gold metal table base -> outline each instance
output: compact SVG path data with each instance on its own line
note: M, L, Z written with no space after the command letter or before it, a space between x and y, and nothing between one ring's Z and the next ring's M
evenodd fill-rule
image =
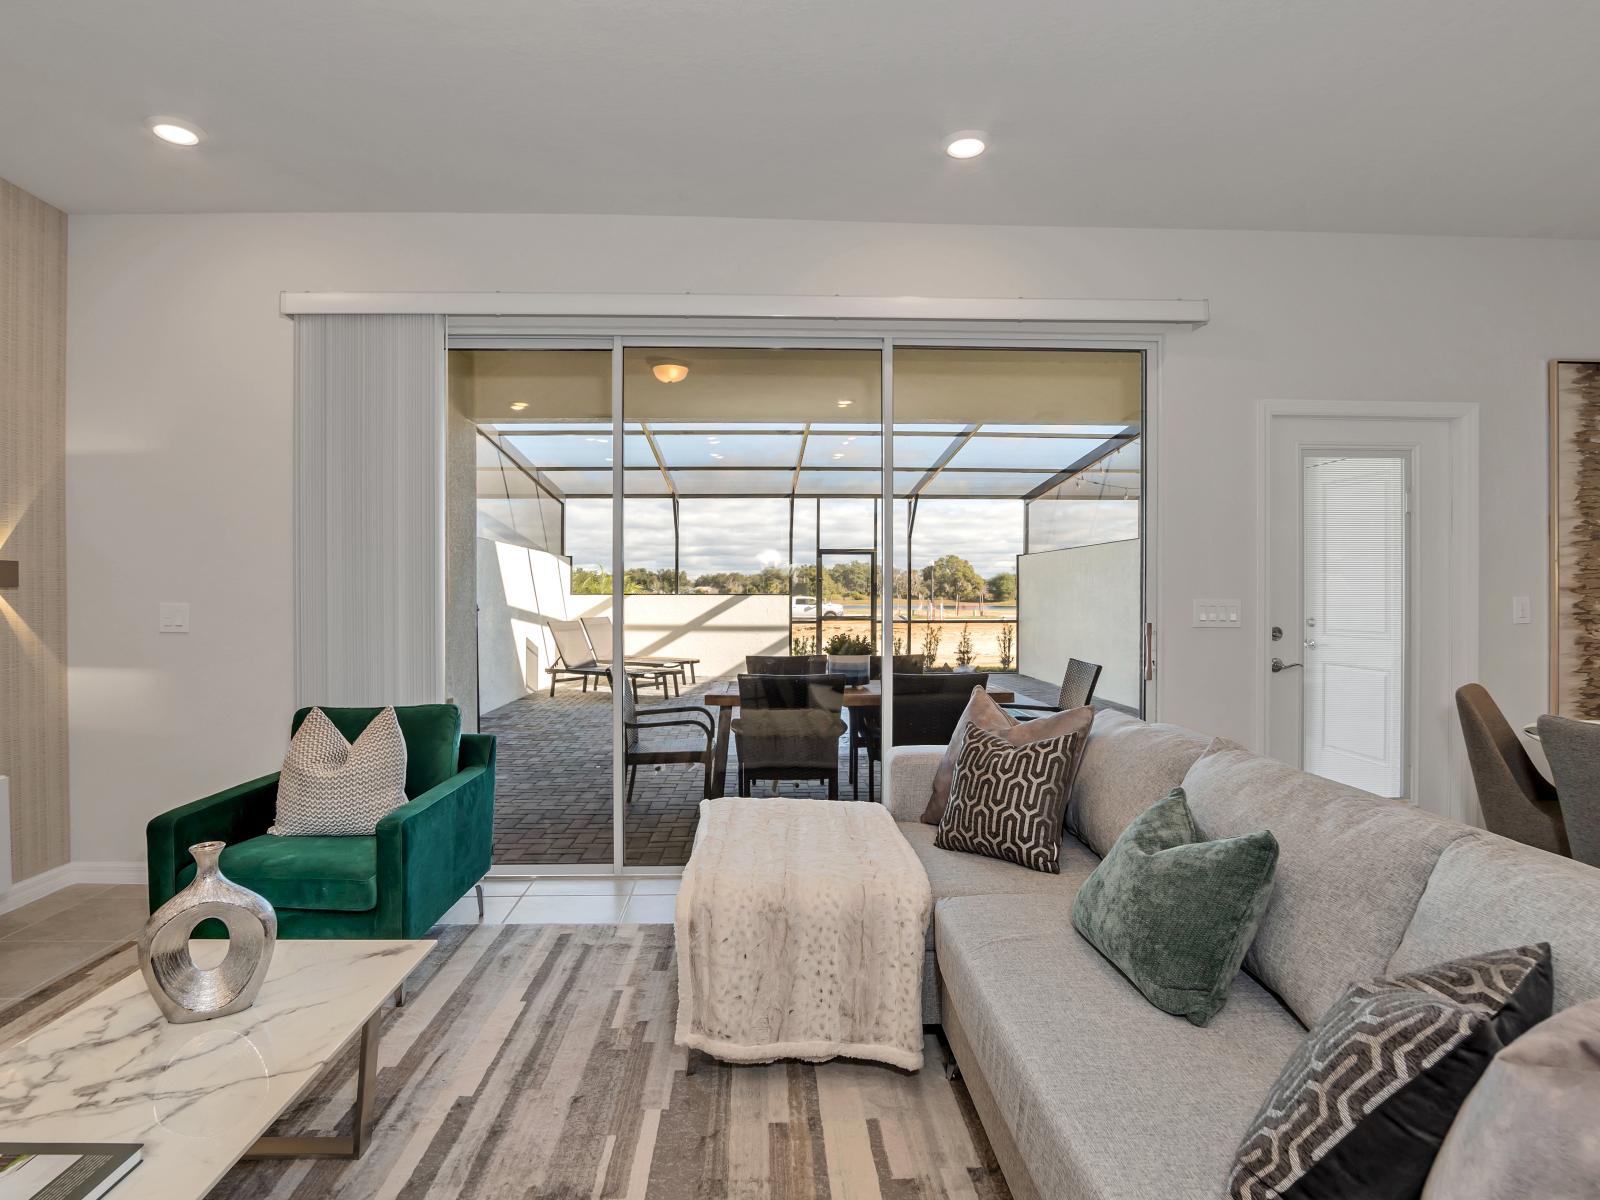
M243 1157L247 1159L314 1158L335 1158L358 1159L365 1153L371 1136L376 1096L376 1077L381 1029L385 1009L381 1008L364 1023L358 1035L360 1042L357 1072L357 1089L354 1113L354 1129L351 1135L266 1136L258 1139Z

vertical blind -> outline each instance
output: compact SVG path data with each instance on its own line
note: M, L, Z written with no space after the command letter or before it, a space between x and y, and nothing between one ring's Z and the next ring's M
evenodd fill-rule
M369 705L438 702L445 695L444 515L445 367L444 318L430 315L309 315L295 317L295 382L296 696L298 704Z
M1407 460L1401 457L1309 455L1304 458L1303 533L1305 644L1305 770L1386 796L1398 797L1406 794Z

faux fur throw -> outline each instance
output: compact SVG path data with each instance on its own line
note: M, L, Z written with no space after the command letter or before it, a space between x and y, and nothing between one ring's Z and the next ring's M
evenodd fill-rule
M926 927L932 910L932 893L923 866L881 804L790 798L723 798L702 801L697 842L683 876L675 909L679 984L676 1043L729 1062L750 1063L789 1058L819 1061L839 1056L875 1060L915 1072L923 1063L922 984Z

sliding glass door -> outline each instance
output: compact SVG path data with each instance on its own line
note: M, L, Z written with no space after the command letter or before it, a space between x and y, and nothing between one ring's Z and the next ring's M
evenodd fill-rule
M611 352L599 349L454 350L449 356L451 407L476 425L476 621L479 729L498 736L494 860L498 864L610 871L614 855L611 682L607 646L594 647L585 620L609 607L611 584Z
M766 676L809 663L812 677L847 669L865 680L876 626L871 565L879 535L882 358L877 348L778 345L628 346L623 352L622 416L626 446L622 516L622 634L633 688L623 714L623 862L630 868L679 867L691 851L701 798L726 794L816 796L851 795L849 715L831 704L843 691L822 682L765 684L758 716L739 677ZM833 547L865 547L840 555Z
M1083 690L1092 676L1095 701L1135 713L1143 712L1143 568L1140 448L1143 428L1143 362L1138 352L995 348L901 346L894 357L894 454L896 509L896 639L924 658L928 671L976 674L991 688L1033 703L1057 703L1074 660ZM905 738L928 732L905 724Z
M501 735L495 861L552 871L675 870L688 859L703 798L731 794L882 799L884 752L895 743L940 742L976 683L1019 703L1075 702L1092 683L1094 703L1142 713L1145 699L1144 352L1135 350L913 342L894 338L653 341L620 337L453 351L450 360L452 405L476 422L478 635L481 727Z

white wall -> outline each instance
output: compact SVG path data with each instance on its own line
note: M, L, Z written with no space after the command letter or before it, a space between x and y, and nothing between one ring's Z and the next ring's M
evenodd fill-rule
M547 626L548 619L572 619L576 615L571 598L571 564L564 558L542 550L484 538L477 538L477 590L479 701L482 713L490 712L531 692L549 687L549 668L554 659L554 644Z
M1153 553L1160 584L1160 716L1253 743L1258 729L1254 645L1264 634L1255 581L1255 409L1262 398L1454 400L1482 404L1481 677L1517 724L1542 711L1545 673L1544 370L1549 357L1600 354L1600 243L1502 240L570 216L277 214L72 217L69 232L68 446L69 630L73 852L76 859L136 859L149 815L276 766L286 734L291 697L291 325L276 314L280 290L406 290L916 294L940 296L1208 297L1214 317L1208 328L1168 337L1162 365ZM1246 598L1242 630L1194 632L1187 617L1195 595ZM159 600L191 601L193 632L183 637L156 633ZM1511 595L1534 597L1534 624L1509 624Z
M1018 668L1024 674L1059 685L1071 657L1101 664L1102 668L1095 697L1135 708L1139 705L1141 659L1139 609L1141 557L1139 540L1125 540L1018 556Z

